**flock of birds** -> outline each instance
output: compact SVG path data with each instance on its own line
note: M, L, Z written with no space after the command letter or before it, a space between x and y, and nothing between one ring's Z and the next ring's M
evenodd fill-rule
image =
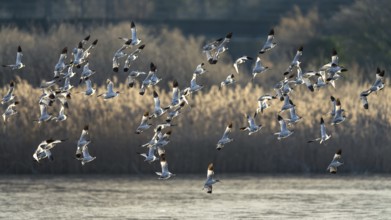
M317 71L303 71L300 66L300 61L303 51L302 45L285 71L284 78L277 82L274 87L275 95L267 94L261 96L258 100L258 107L255 112L254 116L247 115L248 125L239 129L243 131L247 131L249 136L258 133L263 126L256 123L256 116L270 107L269 103L277 99L283 102L280 112L276 115L281 129L275 134L278 140L289 137L294 133L287 125L293 125L303 119L295 113L296 106L289 96L292 91L292 86L305 85L311 93L329 85L335 87L335 82L341 78L341 73L347 71L346 67L340 66L337 51L333 50L330 62L324 65ZM85 86L84 96L93 96L96 91L91 84L95 71L90 69L88 60L97 45L98 39L88 44L90 36L86 36L72 51L72 59L67 63L67 46L62 50L58 61L54 68L54 78L50 81L45 81L41 83L42 94L39 98L40 116L35 122L42 123L54 120L58 122L67 120L66 110L69 106L69 100L71 96L72 85L70 79L76 75L74 68L80 69L83 65L80 77L79 84L84 82ZM197 84L197 78L207 72L203 62L195 67L189 87L180 90L178 82L174 80L171 103L166 107L162 107L160 101L158 93L153 90L154 108L153 113L146 111L142 116L140 125L136 129L135 133L139 134L154 126L150 121L166 114L166 118L164 122L157 125L154 129L154 135L146 144L141 145L149 150L145 153L138 153L149 163L160 160L161 172L156 172L160 179L167 179L176 175L169 171L166 156L165 146L170 142L171 130L162 132L173 125L173 120L181 114L181 110L186 106L191 108L186 97L202 89L203 85ZM134 70L130 71L132 62L136 60L145 46L138 37L135 24L131 21L131 37L120 37L123 41L122 45L114 54L112 61L113 72L118 72L123 62L123 72L129 72L127 83L129 88L134 87L137 78L146 75L141 82L139 94L144 95L147 88L155 86L163 79L157 76L157 67L154 63L150 63L150 69L148 73ZM233 34L229 32L226 36L206 44L202 49L208 63L212 65L216 65L220 57L227 49ZM88 124L83 129L77 144L75 156L84 165L97 158L89 154L88 146L91 142L89 135ZM260 57L278 45L274 41L274 30L272 29L269 33L266 41L259 52L252 70L252 79L253 79L270 69L263 65ZM14 94L15 82L10 82L8 92L2 99L0 104L9 104L2 116L5 124L13 115L17 114L16 108L19 103ZM50 160L54 159L51 151L56 145L66 141L49 139L41 142L33 154L33 158L38 162L46 158ZM368 99L369 95L384 88L384 77L385 71L378 68L376 74L376 79L370 88L362 92L360 96L364 109L369 109ZM346 120L340 99L330 96L332 106L331 113L331 125L338 125ZM212 185L220 181L214 178L214 165L210 163L207 170L207 178L204 185L208 193L212 193ZM230 137L233 125L229 123L217 145L217 150L221 150L225 145L233 141ZM332 137L327 133L324 118L320 117L320 137L307 141L323 143ZM114 83L107 79L107 92L97 95L106 100L113 99L119 95L120 91L114 91ZM338 150L327 168L332 173L336 173L339 166L344 165L341 161L341 150ZM2 65L15 70L25 67L22 61L23 53L19 45L15 64ZM240 65L254 59L248 55L237 58L233 65L234 70L238 75ZM223 87L235 83L235 74L229 74L219 87ZM57 101L61 106L57 117L50 114L48 110ZM289 109L289 118L285 119L280 114ZM133 52L128 52L128 48L136 48ZM63 86L57 84L64 78ZM295 68L297 74L292 73ZM158 151L158 157L154 155ZM312 78L316 78L314 83Z

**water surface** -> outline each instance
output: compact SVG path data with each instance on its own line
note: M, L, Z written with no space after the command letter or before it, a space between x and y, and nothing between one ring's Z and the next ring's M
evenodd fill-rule
M75 219L79 218L100 219L242 219L250 218L259 219L391 219L391 176L342 176L337 174L324 176L246 176L230 175L218 176L222 182L215 185L213 194L208 194L202 190L204 175L191 176L185 175L179 175L167 181L157 180L155 176L139 176L135 177L121 176L0 176L0 218L7 219Z

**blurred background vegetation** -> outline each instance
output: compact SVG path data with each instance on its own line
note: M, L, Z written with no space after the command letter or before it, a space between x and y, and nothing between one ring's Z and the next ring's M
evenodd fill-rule
M212 161L218 164L217 168L225 172L324 172L336 149L343 148L346 165L342 168L347 172L391 172L389 160L390 105L385 101L391 98L388 88L376 95L370 95L370 111L364 111L360 104L359 93L367 88L374 79L376 66L386 69L387 79L391 59L389 29L391 6L388 1L350 0L311 1L307 0L289 1L278 0L272 1L245 0L241 1L217 0L150 1L122 0L6 1L0 0L0 63L14 63L16 47L22 45L26 67L18 71L1 69L1 95L5 94L10 80L16 80L16 94L22 104L18 107L19 113L0 134L1 162L0 173L149 173L160 169L158 163L149 166L135 153L144 150L137 146L148 141L152 135L152 130L140 135L133 134L144 111L153 109L152 91L148 90L144 97L139 96L137 88L129 89L124 85L126 73L113 73L111 69L112 56L122 43L117 37L129 35L130 20L136 21L139 35L146 47L130 70L148 71L149 62L154 62L158 67L158 73L163 79L158 89L163 105L169 104L171 83L176 78L181 88L188 86L195 66L206 60L200 49L204 43L233 32L233 37L228 50L216 66L205 66L209 72L198 80L206 86L203 91L191 97L192 111L186 110L178 121L178 127L173 128L172 140L166 150L172 172L204 172L206 164ZM100 39L90 58L90 67L98 72L92 81L103 92L106 78L115 79L116 87L125 92L116 99L108 102L92 97L73 94L68 120L62 123L50 123L39 126L32 122L39 114L38 98L41 92L37 87L43 79L49 80L53 75L53 68L63 47L72 48L89 33L92 39ZM240 132L238 128L246 124L243 114L254 112L257 106L256 99L266 93L272 93L273 83L280 79L299 45L304 45L302 64L303 70L315 70L330 60L331 50L337 48L341 64L349 69L344 78L337 82L337 89L328 88L312 94L298 87L292 97L297 107L298 114L305 118L295 128L295 134L286 140L280 142L271 134L278 130L276 114L281 104L274 101L273 107L258 119L264 126L260 135L250 136ZM256 79L253 84L249 83L252 62L241 67L244 74L238 76L236 85L219 91L215 85L222 81L228 74L233 72L232 61L241 55L256 56L264 41L270 28L274 28L278 46L262 57L264 63L273 69ZM307 139L319 136L319 118L326 115L330 108L329 95L341 97L342 103L348 114L348 121L337 127L327 126L333 137L325 146L306 144ZM76 142L85 123L90 125L93 142L90 148L91 155L97 155L97 160L83 167L73 158ZM69 138L68 142L53 150L56 161L37 164L32 161L32 154L41 140L49 138ZM214 146L230 120L234 122L234 141L217 154ZM85 89L83 85L73 89L74 93Z

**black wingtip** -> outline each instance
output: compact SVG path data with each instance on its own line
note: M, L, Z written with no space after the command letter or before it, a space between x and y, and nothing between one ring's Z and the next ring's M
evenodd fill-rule
M249 60L253 60L253 58L248 56L245 57Z
M335 101L335 98L332 96L330 96L331 101Z
M15 83L16 82L12 81L10 83L10 87L14 87Z
M230 124L229 123L228 127L231 128L233 127L233 123L231 121Z
M274 35L274 29L271 29L269 33L269 35Z
M130 39L126 41L125 44L126 45L130 45L132 41L132 39Z
M339 99L336 100L336 105L339 106L337 105L341 105L341 103Z
M119 70L119 68L118 67L114 67L113 70L113 72L118 72Z
M83 47L83 46L82 42L79 42L78 45L78 49L82 49Z
M83 129L84 130L88 130L89 129L89 125L85 125Z
M337 155L341 155L342 151L340 148L336 153Z
M173 87L176 88L179 86L179 85L176 79L175 81L174 79L173 83Z
M90 35L89 35L83 39L86 41L88 41L90 39Z
M67 54L67 47L64 47L61 52L61 54Z
M333 48L332 52L332 56L336 56L337 54L337 52L335 48Z
M153 97L156 98L158 97L158 93L155 91L153 91Z
M151 62L150 65L150 71L155 72L157 68L155 64Z
M322 116L320 122L322 124L324 124L324 120Z
M303 46L300 46L298 49L298 51L302 52L303 50Z
M379 67L377 67L377 69L376 73L380 73L381 71Z
M135 26L135 25L134 21L131 21L131 28L134 28Z
M19 44L18 48L18 52L22 52L21 46Z
M284 119L279 115L277 115L277 117L278 121L280 121Z
M231 32L229 32L226 36L226 38L230 39L231 38L233 33Z
M96 45L98 41L98 39L97 39L93 41L92 45Z
M129 68L124 68L123 70L124 72L128 72L129 70Z
M379 74L379 76L384 77L385 73L385 70L382 70Z
M145 44L141 45L138 49L140 49L141 50L145 48Z
M364 109L369 109L369 105L368 104L364 104Z

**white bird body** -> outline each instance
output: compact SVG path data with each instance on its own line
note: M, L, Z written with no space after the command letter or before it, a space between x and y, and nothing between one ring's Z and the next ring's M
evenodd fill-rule
M165 180L170 178L171 177L175 176L175 174L171 173L168 169L168 163L167 163L165 158L165 154L161 154L163 155L160 155L160 161L162 172L156 172L156 173L159 177L159 179L165 179Z
M226 128L221 139L218 141L216 149L219 150L221 150L224 146L224 145L233 141L233 139L229 137L230 132L231 134L232 128L232 123L230 123Z
M148 149L148 153L147 154L143 153L140 153L138 154L146 159L143 161L150 163L154 162L155 161L159 159L155 156L155 148L151 147Z
M18 113L14 108L16 108L14 107L20 103L16 101L17 102L14 102L10 104L2 115L4 123L5 124L6 124L8 119L12 116Z
M301 58L303 50L303 46L300 46L297 51L295 56L290 65L286 71L285 73L287 73L291 72L294 66L296 66L300 65L300 63L299 59Z
M341 150L338 150L335 154L332 161L331 162L327 168L330 172L330 173L335 174L336 174L337 170L338 167L344 164L344 163L339 161L340 158L341 160Z
M336 125L342 123L346 118L344 114L342 114L346 111L345 110L341 108L341 103L339 99L337 99L336 102L335 114L331 124L334 125Z
M273 134L278 136L277 139L280 140L284 138L286 138L293 134L293 131L288 130L287 127L286 123L283 118L279 115L278 116L278 121L280 125L280 132L277 132Z
M3 67L9 67L13 70L21 69L22 68L26 66L22 63L22 59L23 55L22 50L20 46L18 46L17 54L16 56L16 60L15 64L3 65Z
M269 68L270 67L266 67L262 65L261 60L258 56L254 67L252 71L253 80L257 75L258 74L260 74L268 70Z
M14 91L15 84L12 80L10 83L10 85L9 89L7 93L2 99L1 104L4 104L9 102L13 100L14 100L15 96L13 93Z
M274 48L277 44L273 42L274 38L274 29L271 29L268 35L267 39L259 53L262 54Z
M81 160L81 164L84 166L87 163L91 162L97 158L92 156L91 156L88 150L88 146L86 145L84 145L82 151L82 156L83 154L82 158L78 159Z
M128 72L128 71L130 67L131 62L135 61L138 57L142 50L144 49L145 45L141 45L140 47L128 55L125 61L124 68L124 72Z
M40 106L40 112L41 114L37 121L39 123L45 122L51 119L52 117L52 115L48 114L47 110L47 106L42 104L38 105Z
M96 90L92 87L92 83L90 79L88 78L85 79L86 89L84 93L86 96L90 96L94 94L95 94Z
M151 116L150 117L149 112L145 112L142 117L141 123L140 124L136 130L135 134L139 134L151 127L152 124L148 123L148 121Z
M220 182L220 181L213 178L214 176L214 170L213 163L212 163L208 165L207 176L206 181L204 183L203 189L207 188L207 193L212 193L213 186L212 185L218 182Z
M204 64L205 63L200 63L202 64L197 65L196 69L194 70L193 74L196 74L201 75L207 71L203 68Z
M222 82L221 82L220 86L221 88L225 86L231 85L231 84L235 83L235 76L233 74L229 74L231 75L228 75L226 79Z
M255 125L255 120L253 119L257 116L256 115L255 113L254 118L249 115L246 116L248 123L248 125L249 126L245 127L240 128L240 130L245 131L249 131L249 134L247 135L251 135L255 133L256 133L261 130L262 126L261 124L257 125L256 123Z
M266 95L261 96L258 100L258 107L256 111L256 114L260 113L259 112L263 113L264 110L270 107L270 104L267 102L273 99L276 99L276 96L272 96L268 94Z
M243 57L239 57L238 60L237 58L233 65L235 69L235 70L239 75L239 72L238 65L242 64L249 60L253 60L254 59L248 56L241 56Z
M331 135L329 135L326 133L326 129L323 118L321 118L320 125L320 134L321 134L320 138L317 138L313 140L308 141L308 143L319 141L320 141L320 145L321 144L331 138Z
M106 93L105 93L98 95L99 96L97 97L102 96L104 100L106 100L114 98L118 96L119 94L119 92L118 91L114 92L113 87L113 83L112 81L108 79L107 82L107 89Z
M60 57L57 63L54 68L54 78L58 78L62 73L65 69L66 67L65 60L67 57L67 47L65 47L62 51L60 55Z
M78 159L82 158L83 147L87 145L91 142L88 137L89 135L89 131L88 133L89 127L87 124L83 129L80 137L77 143L76 157Z

